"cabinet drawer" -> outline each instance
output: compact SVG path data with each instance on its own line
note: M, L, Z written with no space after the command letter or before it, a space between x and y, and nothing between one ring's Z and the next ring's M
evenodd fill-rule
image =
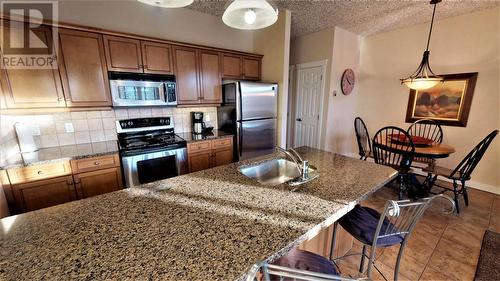
M72 173L70 164L67 160L62 162L50 163L19 168L9 169L8 168L7 172L11 185L22 183L34 181L68 175Z
M89 158L76 160L71 160L71 165L74 174L85 172L93 171L102 169L116 167L120 166L120 163L118 154L114 154L112 155L108 155L106 156Z
M191 154L194 153L206 151L211 149L211 141L198 141L200 142L189 143L187 147L188 147L188 154L191 153Z
M219 139L216 139L212 141L212 145L213 149L218 149L232 147L233 141L233 139L229 137L225 138Z

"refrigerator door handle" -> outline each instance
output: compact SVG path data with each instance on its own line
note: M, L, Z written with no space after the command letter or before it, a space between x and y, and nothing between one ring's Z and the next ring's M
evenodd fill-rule
M241 83L239 82L235 82L236 84L235 91L236 89L236 116L236 121L241 121L242 119L242 105L241 98L242 100L241 87Z
M242 126L241 122L237 122L237 143L238 153L239 159L242 155L242 150L243 146L242 145L243 139L242 130Z

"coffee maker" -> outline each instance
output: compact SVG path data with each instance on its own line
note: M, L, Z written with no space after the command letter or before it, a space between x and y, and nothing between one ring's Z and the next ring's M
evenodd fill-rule
M191 112L192 121L193 129L192 128L193 133L198 134L202 134L204 131L206 127L206 125L204 121L204 113L202 112Z

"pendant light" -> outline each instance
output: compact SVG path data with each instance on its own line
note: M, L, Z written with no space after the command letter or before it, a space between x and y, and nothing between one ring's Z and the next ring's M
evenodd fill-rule
M401 79L401 84L403 84L410 88L410 89L419 90L427 89L432 87L443 81L443 78L435 74L431 69L429 63L429 45L432 32L433 25L436 8L436 5L442 0L431 0L429 4L434 5L431 23L428 38L426 50L423 55L422 61L416 71L410 76L406 78Z
M165 8L179 8L187 6L193 3L194 0L136 0L142 3L154 6Z
M275 23L278 18L278 9L271 0L232 0L227 3L222 19L225 24L233 28L247 30L253 30L267 27Z

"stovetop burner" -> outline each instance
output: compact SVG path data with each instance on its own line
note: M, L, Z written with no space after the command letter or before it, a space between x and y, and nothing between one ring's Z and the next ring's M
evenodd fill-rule
M186 147L186 141L174 133L173 125L173 121L171 121L170 117L160 118L147 118L123 120L117 121L118 141L120 150L125 151L145 149L156 148L164 148Z
M147 147L151 147L166 146L176 144L185 143L185 141L174 133L159 133L159 132L152 135L148 134L144 135L142 134L131 136L124 136L119 138L120 149L133 149Z

